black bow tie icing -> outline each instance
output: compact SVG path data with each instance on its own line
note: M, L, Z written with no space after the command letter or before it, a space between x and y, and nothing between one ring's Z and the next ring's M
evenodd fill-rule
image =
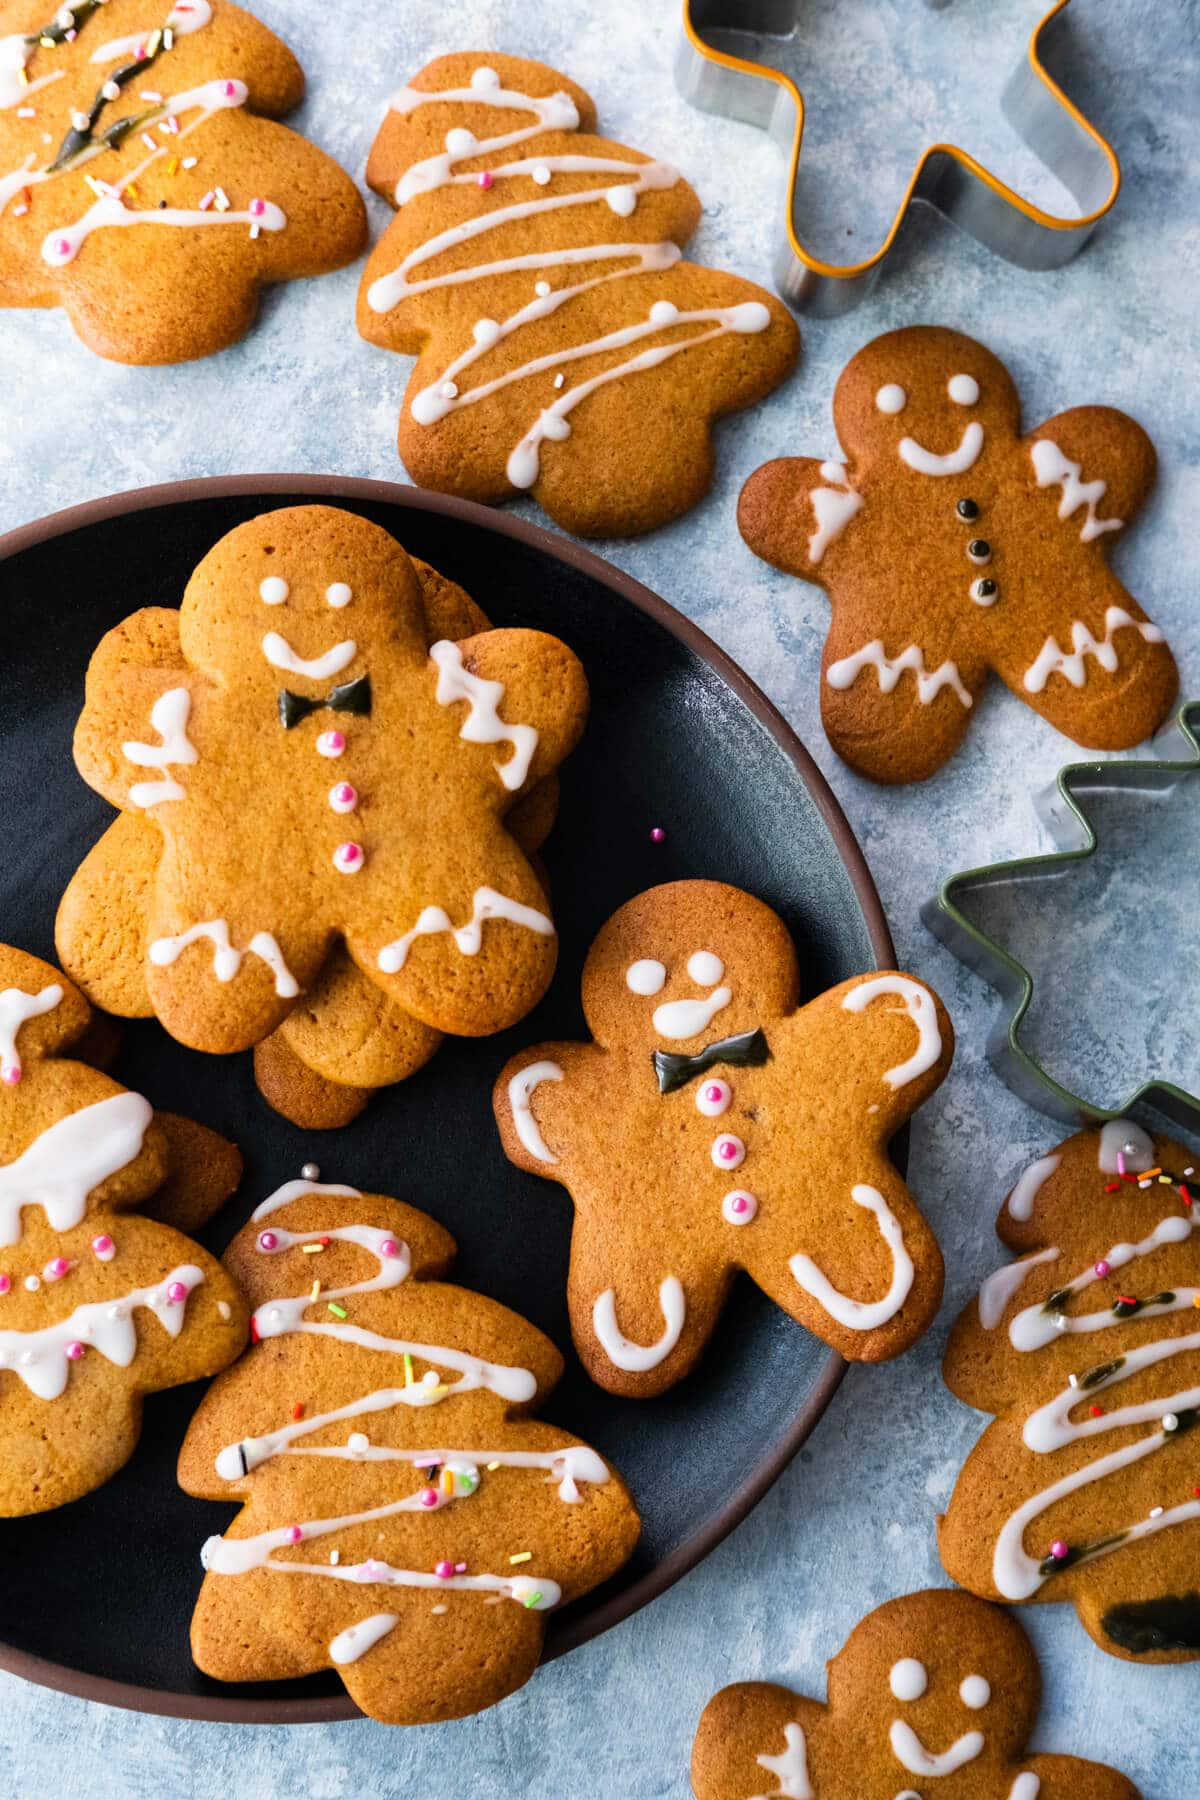
M657 1050L651 1054L661 1093L665 1095L687 1084L720 1063L738 1066L759 1066L767 1062L771 1055L765 1035L760 1028L749 1032L714 1041L700 1052L690 1055Z
M285 729L290 729L315 711L324 708L360 715L369 715L372 707L370 676L364 676L332 688L326 697L309 698L285 689L280 691L278 699L279 717Z

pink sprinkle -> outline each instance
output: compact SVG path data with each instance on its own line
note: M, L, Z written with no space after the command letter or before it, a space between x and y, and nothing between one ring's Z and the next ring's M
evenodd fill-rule
M231 80L227 80L223 85L223 91L226 97L233 98L236 94L236 90L235 83Z
M341 872L357 872L364 859L364 853L360 845L352 841L347 841L337 846L332 859L335 867Z
M482 171L478 178L478 185L483 189L489 189L493 184L493 177L491 173L487 171Z
M1125 1156L1123 1151L1118 1151L1116 1160L1118 1173L1123 1177L1126 1173L1126 1163Z
M84 1346L82 1342L75 1340L70 1342L66 1345L65 1352L68 1358L72 1360L78 1360L84 1355Z
M1057 1561L1061 1561L1067 1557L1069 1553L1069 1547L1066 1542L1060 1539L1055 1541L1051 1544L1050 1551L1051 1556Z
M455 1565L447 1560L443 1559L436 1563L434 1573L441 1579L451 1579L455 1573Z
M73 26L64 33L65 41L73 43L77 36L77 31Z
M421 1506L428 1509L438 1506L439 1497L437 1491L432 1487L426 1487L419 1493L419 1499Z
M265 212L266 208L266 204L264 200L260 198L255 198L250 201L248 210L252 217L261 217Z
M177 1281L173 1281L167 1286L167 1301L173 1304L183 1303L188 1298L188 1290L184 1283Z
M7 1085L15 1085L19 1083L22 1077L22 1070L20 1064L7 1064L0 1071L0 1076Z
M651 842L655 844L662 844L665 840L666 834L664 828L657 826L651 829L650 836Z
M748 1203L744 1197L739 1195L731 1203L732 1210L738 1214L744 1213L747 1209Z
M52 1259L45 1266L43 1273L47 1280L56 1280L65 1276L69 1271L71 1266L66 1258L60 1256Z
M380 1254L387 1258L396 1258L399 1254L399 1247L395 1241L389 1238L383 1241L380 1246Z
M1095 1263L1094 1268L1094 1272L1098 1278L1102 1279L1108 1276L1111 1271L1110 1265L1108 1261L1103 1259Z
M278 1239L276 1234L268 1229L259 1234L258 1244L261 1251L268 1252L275 1250L278 1245Z
M737 1156L737 1147L729 1140L723 1140L718 1148L718 1153L723 1160L731 1160Z
M721 1101L723 1097L723 1088L718 1084L710 1084L705 1091L705 1097L711 1103L715 1104Z
M455 1573L466 1573L467 1567L466 1562L460 1562L455 1565Z
M209 190L200 200L198 204L198 209L202 211L206 211L212 206L215 196L213 191Z
M345 751L346 741L344 734L338 730L331 730L321 734L317 741L317 748L319 753L327 757L339 756Z
M111 1236L105 1233L100 1233L91 1241L91 1249L98 1259L105 1261L110 1260L115 1253L115 1244Z
M303 1534L302 1529L298 1524L287 1527L286 1534L287 1541L293 1543L297 1543L301 1541Z
M0 1295L10 1292L11 1280L7 1273L0 1273Z
M70 240L64 238L57 240L56 251L59 256L66 257L70 255L71 251L71 245Z

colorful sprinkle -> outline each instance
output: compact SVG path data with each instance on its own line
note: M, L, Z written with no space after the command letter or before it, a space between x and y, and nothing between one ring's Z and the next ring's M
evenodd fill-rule
M1108 1276L1111 1272L1110 1263L1106 1260L1102 1259L1094 1264L1094 1272L1097 1277L1102 1279Z
M0 1295L8 1293L11 1287L11 1279L7 1273L0 1273Z
M1065 1560L1069 1553L1069 1547L1065 1541L1061 1540L1055 1540L1050 1547L1050 1554L1053 1559L1057 1561Z
M455 1573L455 1564L443 1558L436 1563L434 1573L441 1579L451 1579Z
M346 1309L342 1307L334 1301L328 1301L327 1308L330 1313L342 1320L346 1319L348 1315Z
M534 1593L526 1597L523 1603L526 1609L530 1609L538 1605L543 1597L541 1591L535 1591Z
M1179 1429L1179 1416L1171 1411L1163 1415L1162 1422L1163 1430L1168 1433L1174 1432Z
M360 870L365 860L362 846L352 841L347 841L338 845L333 853L332 860L335 868L341 873L354 873Z
M654 826L650 832L650 838L651 842L657 845L661 844L665 841L666 833L664 829L660 826Z
M508 1556L510 1565L519 1565L532 1559L532 1552L526 1551Z
M43 1269L43 1274L46 1280L51 1281L59 1280L69 1273L72 1264L64 1257L59 1256L50 1260Z
M478 185L483 189L490 189L493 184L494 179L491 173L487 171L482 171L478 177Z
M1089 1409L1091 1417L1099 1417L1103 1415L1103 1409L1097 1404L1093 1403Z
M115 1254L115 1242L109 1234L100 1232L91 1242L91 1249L98 1260L105 1261L111 1260Z
M380 1253L384 1258L395 1258L399 1256L399 1247L395 1240L388 1238L382 1241L379 1247Z
M278 1246L278 1237L273 1231L265 1230L259 1234L258 1244L261 1251L268 1252L275 1250Z
M421 1506L428 1509L436 1507L439 1502L439 1495L434 1487L426 1487L420 1491L418 1498Z
M177 1281L173 1281L168 1286L166 1292L168 1302L172 1304L182 1304L188 1299L188 1290L184 1283Z
M77 1340L73 1340L66 1345L65 1352L68 1358L72 1360L79 1360L84 1354L84 1347L83 1343Z
M295 1420L299 1420L303 1418L305 1410L305 1403L297 1402L293 1404L291 1416Z
M300 1542L303 1536L302 1526L297 1525L291 1525L286 1530L286 1535L287 1541L294 1544Z

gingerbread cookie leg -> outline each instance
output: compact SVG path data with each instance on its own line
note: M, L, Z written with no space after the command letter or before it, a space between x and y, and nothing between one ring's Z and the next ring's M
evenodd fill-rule
M147 985L147 925L162 846L161 835L151 822L123 813L112 823L78 868L60 902L55 928L56 949L63 967L97 1006L122 1018L151 1017L153 1008Z
M302 1129L313 1130L338 1129L352 1122L365 1109L375 1089L333 1082L315 1072L291 1049L281 1027L254 1047L254 1070L256 1083L262 1096L274 1110Z

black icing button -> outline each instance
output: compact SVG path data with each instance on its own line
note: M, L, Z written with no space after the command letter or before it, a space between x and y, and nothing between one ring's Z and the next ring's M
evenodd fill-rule
M967 547L968 558L975 564L985 564L990 561L992 553L990 543L983 539L977 538L970 541Z
M980 509L975 501L969 498L960 498L956 504L956 513L963 522L971 522L978 518Z
M971 598L979 604L984 605L993 604L998 592L998 586L995 580L988 578L980 578L972 584L970 591Z

